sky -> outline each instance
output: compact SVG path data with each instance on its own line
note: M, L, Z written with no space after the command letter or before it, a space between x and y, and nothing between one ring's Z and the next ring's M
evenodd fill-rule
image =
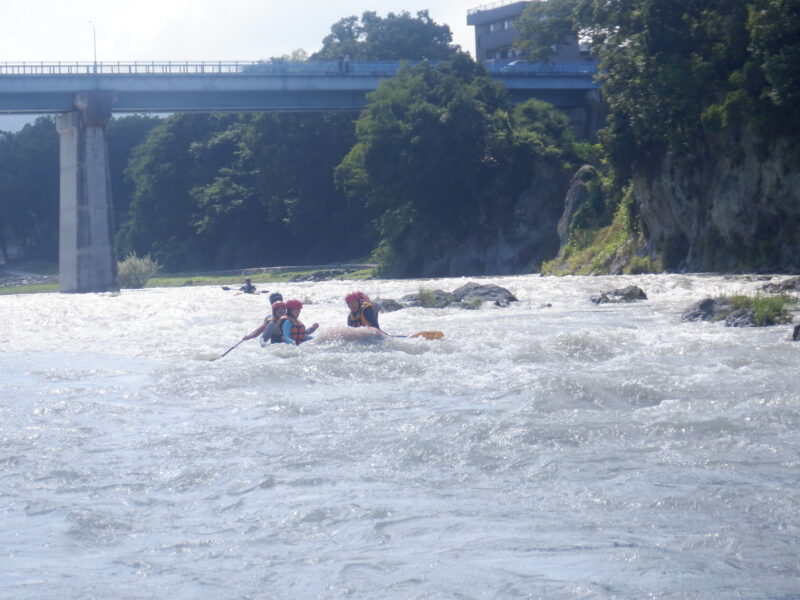
M216 0L29 0L18 2L3 1L0 11L0 62L92 62L96 53L97 61L251 61L284 55L301 48L310 54L319 49L331 26L341 18L373 11L384 17L389 13L427 11L436 23L449 25L453 35L453 42L474 55L474 31L466 22L467 10L496 0L230 0L223 2ZM0 115L0 130L17 131L30 117Z
M300 47L311 53L319 49L332 24L342 18L371 10L383 17L392 12L428 10L434 22L450 25L455 42L471 52L474 46L472 28L466 25L467 10L494 0L310 0L299 1L251 0L97 0L29 0L20 2L4 2L0 12L0 61L93 61L96 38L97 61L204 60L257 60L287 54Z

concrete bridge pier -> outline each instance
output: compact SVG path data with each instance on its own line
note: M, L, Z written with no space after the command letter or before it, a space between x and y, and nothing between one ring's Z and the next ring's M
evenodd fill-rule
M61 293L106 291L118 289L114 238L115 232L105 128L110 118L114 96L108 92L90 91L77 93L74 102L76 110L57 116L57 127L60 137L60 221L59 280Z

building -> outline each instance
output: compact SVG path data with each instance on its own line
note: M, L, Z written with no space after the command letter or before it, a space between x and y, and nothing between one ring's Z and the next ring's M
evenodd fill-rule
M513 48L513 44L518 36L518 32L514 25L515 21L523 12L530 0L521 1L517 0L501 0L489 4L483 5L468 11L467 24L475 27L475 56L477 60L482 62L496 60L512 60L519 57L518 51ZM556 53L552 58L552 62L580 62L593 60L587 50L582 50L577 40L567 40L556 49Z

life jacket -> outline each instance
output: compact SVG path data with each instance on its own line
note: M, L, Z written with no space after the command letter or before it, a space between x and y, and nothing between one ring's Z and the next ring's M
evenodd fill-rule
M351 327L367 327L372 326L364 315L365 308L372 307L377 320L378 307L373 303L368 301L362 301L358 310L355 314L351 311L348 315L347 324Z
M307 340L306 329L303 323L294 317L288 315L288 314L281 317L278 323L280 334L280 341L283 341L282 328L282 323L287 320L292 324L290 336L298 345Z
M271 316L266 318L264 322L265 326L265 331L262 335L262 340L263 338L266 343L267 339L263 336L266 334L266 327L269 327L270 322L274 322L275 326L271 335L269 338L269 343L280 343L283 341L283 337L282 333L280 329L280 325L279 320L274 317L275 316Z

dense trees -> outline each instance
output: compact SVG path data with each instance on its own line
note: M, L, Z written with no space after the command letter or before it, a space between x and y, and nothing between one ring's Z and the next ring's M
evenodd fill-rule
M135 190L128 220L120 228L118 252L150 253L169 269L182 270L210 267L226 268L235 266L316 263L367 257L375 245L377 233L372 222L379 210L358 195L347 195L334 185L333 170L354 145L354 114L271 114L231 116L174 115L157 128L134 154L127 172ZM413 17L406 11L383 18L372 12L346 18L334 24L321 49L311 57L318 60L337 60L347 56L354 60L442 59L456 55L449 27L434 23L425 10ZM296 50L287 60L302 60L304 53Z
M0 249L5 259L11 247L19 248L25 256L56 260L58 255L59 211L59 142L54 119L50 117L40 117L17 133L0 132ZM124 219L131 194L130 183L125 181L123 175L131 150L143 140L146 134L159 120L154 118L134 116L111 120L108 128L109 161L112 175L113 196L117 223Z
M589 40L601 61L600 77L603 96L609 110L606 130L601 136L609 157L621 180L630 177L631 169L644 168L667 150L688 156L705 131L712 131L746 122L776 134L795 136L800 132L800 69L800 4L795 0L707 0L703 2L675 2L671 0L549 0L545 2L531 2L522 19L520 47L534 57L546 56L551 43L569 33Z
M58 225L59 221L58 204L58 138L53 119L40 116L34 123L26 125L16 135L0 132L0 241L4 257L11 246L19 247L28 253L53 260L58 256Z
M318 60L335 60L347 56L353 60L421 60L426 58L430 60L446 59L452 56L456 50L452 45L452 34L448 26L435 23L429 16L428 11L418 11L415 18L404 10L398 14L390 13L384 18L373 12L368 11L363 13L360 20L354 16L343 18L331 27L331 33L323 39L323 47L311 57Z
M431 251L445 239L457 243L480 230L498 232L518 195L531 183L536 161L553 161L560 169L574 157L567 119L545 104L532 101L513 110L502 87L492 81L484 69L463 53L435 68L426 63L403 69L394 80L384 82L358 120L356 131L357 142L336 172L337 182L349 195L379 213L378 226L382 244L377 255L389 275L413 275L417 257Z
M540 102L512 108L502 87L494 83L482 67L452 45L449 27L432 22L426 10L412 16L405 11L382 18L372 12L338 21L314 59L422 60L417 67L405 67L397 78L386 82L372 96L364 114L182 114L163 119L136 117L111 121L108 131L114 201L118 227L117 248L120 258L131 252L150 255L170 271L282 264L320 263L367 258L378 247L374 256L385 262L387 273L414 275L414 258L403 255L410 240L416 244L415 252L425 252L434 239L463 240L477 229L491 233L503 225L518 194L530 185L535 162L549 162L559 171L572 166L572 143L565 117ZM0 219L19 221L16 206L27 206L25 214L41 226L57 224L57 137L51 120L45 119L29 132L0 138L0 157L9 156L9 171L0 169L0 187L13 196L14 184L39 197L50 212L48 219L38 218L33 200L0 204ZM15 179L11 164L24 158L31 165L48 171ZM44 154L36 159L20 151L27 138L41 142L31 145ZM284 60L303 60L306 53L297 50ZM30 180L52 187L36 191ZM55 245L57 229L44 236Z

